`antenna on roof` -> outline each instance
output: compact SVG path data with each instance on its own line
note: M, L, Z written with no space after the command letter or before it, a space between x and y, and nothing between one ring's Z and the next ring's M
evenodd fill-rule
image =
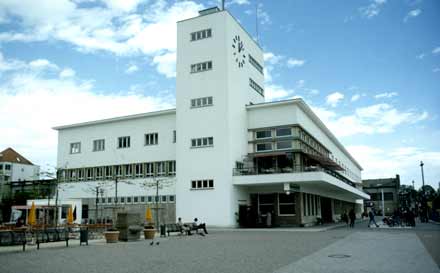
M222 0L222 10L225 10L225 0Z
M258 23L259 15L258 17L259 13L258 15L259 8L258 7L258 2L257 0L255 1L256 7L255 5L256 13L256 40L257 44L259 42L259 38Z

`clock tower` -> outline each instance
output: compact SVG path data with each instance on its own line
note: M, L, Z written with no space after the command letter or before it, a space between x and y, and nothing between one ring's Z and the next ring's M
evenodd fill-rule
M198 12L200 16L178 22L177 29L176 123L177 133L176 157L177 161L176 206L176 216L187 222L196 217L210 225L231 226L236 225L234 212L238 212L238 205L248 196L245 188L232 185L232 176L236 161L240 161L247 152L248 127L246 105L264 102L263 50L228 11L212 8Z

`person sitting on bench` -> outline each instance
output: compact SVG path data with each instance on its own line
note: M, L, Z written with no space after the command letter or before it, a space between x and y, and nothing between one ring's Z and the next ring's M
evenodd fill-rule
M179 229L180 233L188 233L186 234L191 235L190 230L190 228L182 222L182 220L180 216L178 219L177 226Z
M199 225L198 220L199 219L195 218L193 223L192 225L192 229L197 231L199 230L197 229L203 229L204 233L207 234L208 234L207 230L206 229L206 224L204 223L200 224Z

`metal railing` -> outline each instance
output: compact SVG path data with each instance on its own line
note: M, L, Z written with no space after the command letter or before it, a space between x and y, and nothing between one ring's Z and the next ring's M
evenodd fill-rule
M351 186L355 187L355 184L334 171L324 168L320 166L306 166L294 165L296 166L289 167L279 168L281 167L261 168L252 167L246 168L233 168L233 176L259 175L275 174L290 173L313 172L324 172Z

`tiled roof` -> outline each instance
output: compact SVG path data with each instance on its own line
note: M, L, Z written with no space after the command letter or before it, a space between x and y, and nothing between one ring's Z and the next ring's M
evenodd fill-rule
M24 157L11 148L8 148L1 152L0 153L0 162L4 162L17 163L21 164L34 165L34 164Z

